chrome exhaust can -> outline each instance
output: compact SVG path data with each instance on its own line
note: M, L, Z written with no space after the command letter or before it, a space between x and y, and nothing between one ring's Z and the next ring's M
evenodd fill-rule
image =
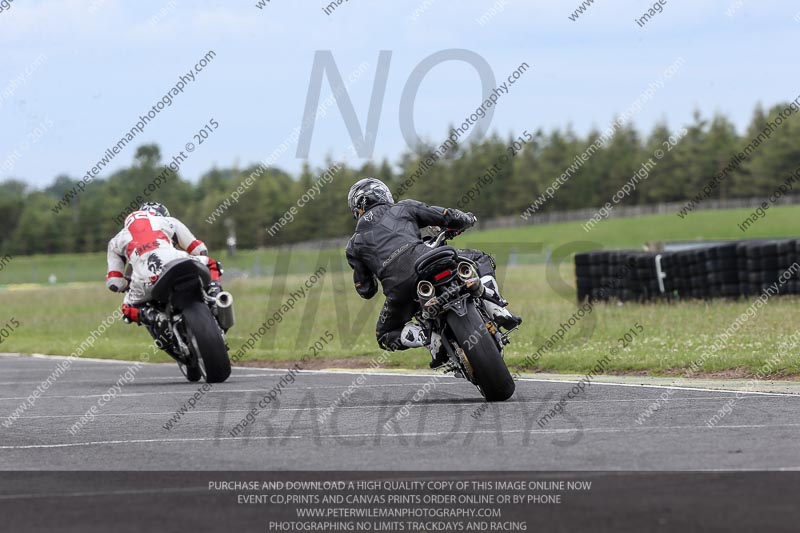
M481 280L476 270L472 264L462 260L457 267L457 271L459 278L463 281L470 292L477 296L481 294L482 285Z
M457 272L460 278L465 281L477 277L477 273L471 264L463 261L458 264L457 268Z
M426 280L418 281L417 289L417 293L420 298L427 299L434 295L434 288L433 284Z
M233 305L233 298L232 294L226 291L218 293L216 300L217 318L221 327L226 330L231 328L234 324L235 321Z

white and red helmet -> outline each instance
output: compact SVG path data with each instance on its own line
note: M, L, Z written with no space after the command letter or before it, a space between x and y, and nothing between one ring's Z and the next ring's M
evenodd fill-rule
M169 210L163 204L156 202L145 202L140 206L139 210L144 211L157 216L169 217L170 215Z

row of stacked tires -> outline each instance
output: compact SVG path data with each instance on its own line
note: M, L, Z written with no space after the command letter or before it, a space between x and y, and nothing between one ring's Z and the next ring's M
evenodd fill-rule
M734 241L676 251L656 252L630 251L594 251L575 254L574 258L578 301L618 300L623 301L643 301L657 299L696 299L752 297L769 288L771 294L800 294L800 239Z

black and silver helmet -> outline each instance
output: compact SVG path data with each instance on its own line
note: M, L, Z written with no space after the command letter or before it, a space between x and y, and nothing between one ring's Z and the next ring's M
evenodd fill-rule
M372 207L379 204L393 204L394 200L388 187L381 181L372 177L368 177L360 180L351 187L348 194L348 206L355 219Z
M159 216L169 217L170 215L169 211L163 204L156 202L145 202L139 207L140 211L146 211L152 214Z

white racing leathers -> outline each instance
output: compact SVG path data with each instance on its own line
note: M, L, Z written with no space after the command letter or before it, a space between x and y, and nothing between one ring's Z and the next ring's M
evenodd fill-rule
M106 283L110 290L122 291L127 287L128 283L124 276L126 261L132 268L130 286L123 303L123 309L143 303L150 299L153 285L160 278L164 265L179 258L191 257L209 267L213 280L219 280L219 270L215 261L207 256L207 249L203 242L196 239L189 229L181 222L175 218L158 216L146 211L135 211L126 218L123 229L109 241L107 258L108 268ZM172 242L174 242L184 250L176 249Z

